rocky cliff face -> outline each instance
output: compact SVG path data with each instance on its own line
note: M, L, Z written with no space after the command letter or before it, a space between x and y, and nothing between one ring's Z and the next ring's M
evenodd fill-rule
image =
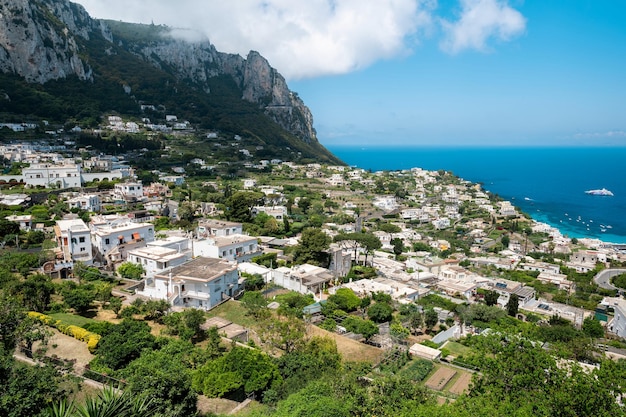
M105 21L93 20L82 7L67 0L0 0L0 71L18 75L33 83L42 83L75 75L82 80L88 81L93 80L94 74L80 46L95 36L101 36L110 43L120 44L161 70L166 65L180 80L190 80L211 94L206 82L213 76L230 75L242 91L241 98L258 105L269 117L286 130L308 143L317 142L311 114L300 98L289 90L283 77L257 52L250 52L246 60L240 56L218 52L208 41L192 42L177 40L170 36L139 43L115 38Z
M188 79L202 85L211 77L224 74L230 75L241 89L243 99L256 104L263 108L266 114L285 129L307 142L317 141L311 112L297 95L290 91L283 76L270 66L269 62L257 52L251 51L245 60L242 56L218 52L210 42L188 42L167 38L145 45L128 46L159 68L163 62L176 69L179 78ZM211 92L206 88L207 94Z
M5 73L12 73L23 77L30 82L44 83L48 81L74 75L83 80L90 80L92 76L91 70L80 57L80 50L76 37L88 39L91 33L98 30L106 39L113 40L106 26L90 18L83 7L66 1L42 0L0 0L0 70Z

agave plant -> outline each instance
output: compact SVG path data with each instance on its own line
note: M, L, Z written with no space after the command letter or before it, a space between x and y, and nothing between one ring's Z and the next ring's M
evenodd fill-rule
M87 398L84 404L75 404L64 399L50 407L48 414L49 417L147 417L154 414L154 406L150 400L134 396L128 391L119 391L111 387L105 387L98 396Z

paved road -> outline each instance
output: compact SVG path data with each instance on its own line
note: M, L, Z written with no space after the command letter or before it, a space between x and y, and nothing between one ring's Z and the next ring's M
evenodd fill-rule
M617 288L610 283L610 279L615 276L626 273L626 269L606 269L597 274L594 278L594 282L600 287L604 289L611 290L616 290Z

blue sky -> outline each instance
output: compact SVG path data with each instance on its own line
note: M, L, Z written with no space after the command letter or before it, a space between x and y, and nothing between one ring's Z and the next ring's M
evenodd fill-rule
M312 111L319 140L327 146L350 145L575 145L626 146L626 2L619 0L356 0L240 0L236 2L181 0L175 2L156 0L78 0L94 17L98 17L193 28L205 34L221 51L245 54L251 49L257 50L288 79L290 88L299 94Z

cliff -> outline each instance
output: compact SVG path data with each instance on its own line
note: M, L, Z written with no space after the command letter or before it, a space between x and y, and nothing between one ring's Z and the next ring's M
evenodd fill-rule
M82 6L63 0L0 0L0 72L7 77L14 77L43 87L27 87L28 95L38 95L38 99L52 95L58 100L67 99L69 108L76 107L76 112L94 118L96 111L129 112L148 102L160 105L206 127L248 133L262 144L270 143L280 136L279 144L308 155L319 154L326 160L338 162L317 140L311 113L298 95L290 91L284 78L257 52L251 51L247 57L219 52L209 41L191 33L156 25L144 25L92 19ZM12 83L1 91L14 109L44 117L54 118L55 114L76 119L81 118L55 108L48 116L39 107L30 113L26 103L16 99L21 90ZM272 123L286 132L277 135ZM0 112L8 107L8 103L0 104ZM74 80L80 81L84 87L77 87ZM260 120L262 114L269 122Z

